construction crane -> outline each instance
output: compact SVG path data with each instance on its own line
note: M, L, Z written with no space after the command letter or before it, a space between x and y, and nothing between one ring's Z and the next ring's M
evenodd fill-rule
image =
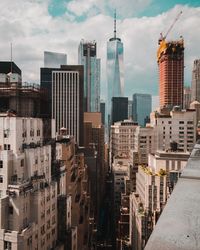
M169 28L165 35L164 34L164 37L162 33L159 34L161 35L159 40L158 41L159 47L157 51L157 60L158 62L161 55L164 51L166 51L167 47L167 43L166 40L165 40L168 35L181 15L182 13L182 11L180 11Z
M183 12L181 10L176 17L173 22L164 36L162 35L164 34L160 33L160 38L158 42L159 44L166 39L166 38L174 26L175 24L178 20Z

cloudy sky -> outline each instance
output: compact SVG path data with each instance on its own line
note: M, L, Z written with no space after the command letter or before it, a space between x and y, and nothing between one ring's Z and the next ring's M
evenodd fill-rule
M164 1L158 0L0 0L0 60L10 60L10 44L12 41L13 47L13 59L23 71L23 81L39 83L40 79L39 70L43 65L43 51L47 50L66 53L68 57L68 64L76 64L78 57L78 46L81 39L90 40L96 40L98 48L98 57L102 58L101 91L101 95L104 99L106 95L106 48L108 39L113 36L113 10L117 8L117 36L121 38L124 44L125 82L125 95L130 97L134 93L149 93L153 95L158 95L158 71L156 61L157 42L160 32L166 32L181 9L183 13L168 36L168 39L178 39L182 35L185 41L185 84L189 85L191 81L191 72L194 59L200 58L200 0L168 0Z

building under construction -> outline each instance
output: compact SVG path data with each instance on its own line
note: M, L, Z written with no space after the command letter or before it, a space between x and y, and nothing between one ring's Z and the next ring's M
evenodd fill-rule
M157 59L159 67L159 89L160 103L160 107L167 107L171 108L174 106L178 106L183 107L183 101L184 79L184 43L183 39L176 41L168 41L162 40L159 47L157 55Z
M14 62L0 62L0 112L6 112L10 110L18 115L16 116L31 117L42 117L40 110L40 106L44 103L46 99L46 95L45 90L42 90L39 85L34 84L22 83L21 71Z

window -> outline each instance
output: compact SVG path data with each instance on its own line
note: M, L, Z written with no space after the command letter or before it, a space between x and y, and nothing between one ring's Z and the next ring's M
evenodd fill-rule
M45 228L44 224L41 228L41 234L43 235L45 232Z
M10 144L4 144L4 150L10 150Z
M12 243L11 242L5 241L4 244L4 249L11 250L12 248Z
M30 136L33 137L34 135L34 130L32 128L30 131Z
M24 165L24 159L22 159L21 162L21 167L25 166Z
M184 121L179 121L179 124L184 124Z
M5 129L4 132L4 138L8 138L9 134L9 130L7 129Z
M52 235L56 234L55 233L55 229L56 228L52 229Z
M9 206L9 214L13 214L13 207L11 206Z
M4 161L0 160L0 168L3 168L3 162Z
M3 183L3 177L4 176L0 175L0 183Z

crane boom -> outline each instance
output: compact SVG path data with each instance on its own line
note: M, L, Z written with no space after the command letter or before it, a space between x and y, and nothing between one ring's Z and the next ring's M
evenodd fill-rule
M178 15L177 15L175 19L171 25L163 38L166 39L166 38L170 32L177 21L180 17L183 12L181 10Z

